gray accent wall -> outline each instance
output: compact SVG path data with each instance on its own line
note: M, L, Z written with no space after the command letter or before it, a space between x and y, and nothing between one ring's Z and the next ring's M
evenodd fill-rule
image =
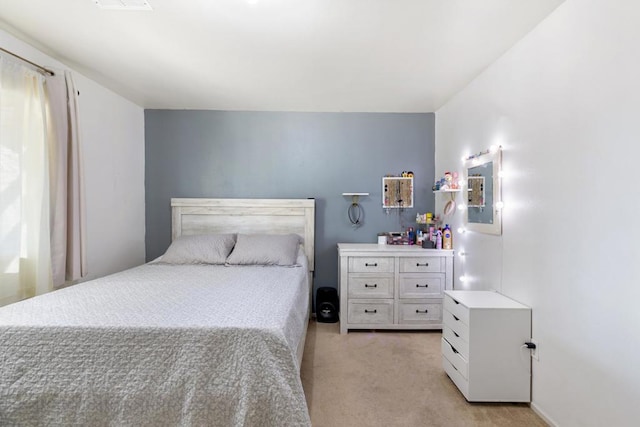
M196 110L145 110L146 257L150 260L162 255L169 245L171 232L170 201L172 197L245 198L316 198L316 265L315 286L338 287L337 242L376 242L379 231L399 231L415 225L415 214L434 210L434 197L431 188L434 178L434 113L321 113L200 111ZM398 174L405 170L414 172L414 208L386 213L382 208L382 177L386 174ZM364 211L363 225L354 229L346 215L352 198L342 196L342 192L369 192L370 196L361 198L360 203Z

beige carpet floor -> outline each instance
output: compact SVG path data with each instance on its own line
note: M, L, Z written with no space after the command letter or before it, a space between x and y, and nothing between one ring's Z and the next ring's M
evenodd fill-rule
M338 324L318 323L311 320L307 336L301 374L313 427L405 426L547 426L526 404L500 403L468 403L442 369L440 349L441 331L402 332L392 331L363 331L340 335Z

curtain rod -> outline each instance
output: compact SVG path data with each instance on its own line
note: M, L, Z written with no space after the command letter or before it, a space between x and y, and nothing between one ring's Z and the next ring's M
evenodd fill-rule
M4 52L35 67L42 72L50 76L55 76L54 72L46 68L26 59L16 54L1 47L0 46L0 51Z

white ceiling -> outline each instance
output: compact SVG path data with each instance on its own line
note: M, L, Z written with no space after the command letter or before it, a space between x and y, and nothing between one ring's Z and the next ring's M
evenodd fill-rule
M558 6L564 0L258 0L257 5L245 0L148 0L153 11L117 11L99 9L93 0L0 0L0 27L30 43L85 75L145 108L292 111L427 112L435 111Z

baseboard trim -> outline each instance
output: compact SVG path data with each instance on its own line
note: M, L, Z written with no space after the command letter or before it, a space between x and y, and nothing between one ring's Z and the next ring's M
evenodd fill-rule
M558 424L554 421L541 409L536 404L532 402L530 405L531 409L539 416L548 424L552 427L558 427Z

